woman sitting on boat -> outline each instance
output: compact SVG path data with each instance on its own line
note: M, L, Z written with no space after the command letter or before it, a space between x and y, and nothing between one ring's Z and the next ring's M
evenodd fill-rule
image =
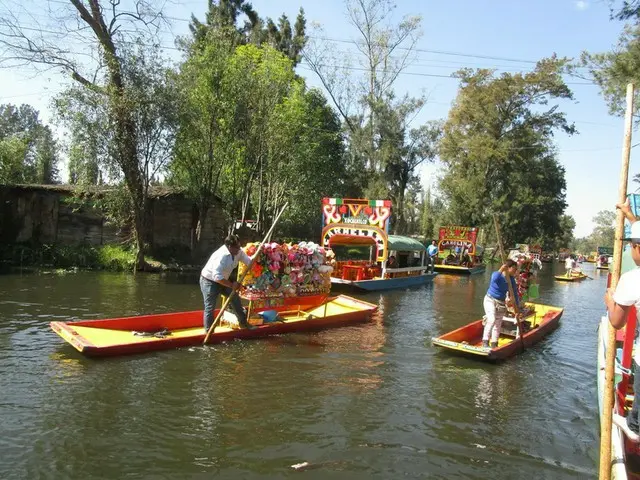
M515 298L516 305L520 305L517 293L517 285L515 277L517 273L517 263L511 259L507 259L504 265L497 271L492 273L489 287L483 301L486 319L482 339L482 346L485 348L497 348L500 334L502 321L507 309L507 295L509 290L506 278L507 274L509 275Z

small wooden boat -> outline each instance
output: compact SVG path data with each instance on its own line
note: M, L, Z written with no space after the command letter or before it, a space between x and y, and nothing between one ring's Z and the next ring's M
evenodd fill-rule
M202 345L205 336L202 311L183 312L97 320L66 322L55 321L50 323L51 328L66 341L86 356L111 356L197 345ZM259 325L252 329L240 329L229 326L218 326L209 338L209 343L218 343L235 339L251 339L271 335L337 327L367 321L378 307L376 305L343 295L332 297L325 297L322 302L310 305L305 303L304 297L298 297L301 303L297 306L285 305L268 309L278 311L279 321ZM254 324L260 322L252 315L248 322ZM255 309L256 315L267 308Z
M588 278L588 276L582 273L572 273L571 277L566 275L567 274L561 275L555 275L554 278L559 281L564 281L571 282L585 280L583 279Z
M490 349L482 347L483 322L482 318L438 337L432 338L432 343L449 351L485 360L493 361L506 359L522 351L522 340L526 348L534 345L556 328L563 312L563 308L530 303L525 303L524 317L521 321L524 325L525 332L521 341L515 318L505 316L497 348Z
M477 264L470 267L454 265L438 264L434 267L436 271L443 273L464 274L475 274L483 272L486 270L486 266L483 264Z

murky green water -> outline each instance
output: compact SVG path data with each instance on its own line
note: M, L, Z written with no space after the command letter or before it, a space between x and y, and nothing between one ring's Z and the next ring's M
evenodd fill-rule
M603 309L605 274L584 268L595 279L576 284L554 283L548 263L542 273L541 303L566 306L560 328L536 347L502 364L492 365L450 355L431 346L430 338L480 317L490 271L470 278L439 275L432 286L360 296L379 305L380 314L372 323L326 331L100 360L85 359L48 328L50 320L91 319L202 308L196 277L80 273L67 275L0 275L0 479L66 478L70 479L127 478L207 479L212 478L332 478L393 479L397 478L540 479L593 478L597 475L598 429L595 377L597 323ZM295 470L290 466L309 461L307 470Z

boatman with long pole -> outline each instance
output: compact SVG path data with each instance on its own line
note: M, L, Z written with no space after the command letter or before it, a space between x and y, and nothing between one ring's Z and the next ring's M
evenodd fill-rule
M621 329L626 325L630 308L635 305L636 315L640 314L640 268L635 268L620 276L619 282L614 290L610 288L606 290L605 299L610 323L616 329ZM613 413L613 422L621 428L629 439L636 443L640 443L640 366L640 352L636 347L634 385L634 399L632 409L626 419ZM636 266L640 266L640 224L631 211L628 198L625 203L617 205L631 225L631 231L629 240L631 247L631 256Z
M205 332L208 332L214 321L213 314L219 294L230 296L232 291L243 289L239 282L230 279L232 273L241 261L246 265L251 265L251 258L242 250L238 236L232 234L226 237L223 245L213 253L202 270L200 280L200 286L204 300L204 312L203 319ZM238 319L240 327L249 329L253 327L248 324L239 296L234 295L231 301L231 305Z

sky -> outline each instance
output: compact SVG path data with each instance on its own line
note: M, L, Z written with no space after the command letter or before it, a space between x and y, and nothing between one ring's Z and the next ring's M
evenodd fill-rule
M397 95L428 95L428 102L413 124L445 118L457 93L458 81L449 75L461 68L493 68L501 72L529 71L537 60L555 54L577 59L582 51L601 52L613 50L623 27L623 23L609 20L608 0L540 0L527 2L515 0L453 0L448 2L429 0L398 0L392 21L398 22L406 15L420 15L422 19L422 35L416 46L416 59L394 85ZM575 136L557 133L558 159L566 170L568 214L576 220L575 237L590 235L593 228L592 218L601 210L613 210L617 199L623 135L623 119L609 115L598 87L582 79L567 77L566 81L574 91L575 100L561 102L560 106L580 132ZM346 18L344 0L253 0L252 4L261 17L277 18L284 12L293 23L300 7L304 8L309 35L318 35L311 27L320 24L333 47L346 54L354 50L348 41L357 39L356 31ZM69 81L53 71L37 72L27 67L0 69L0 103L29 103L40 111L42 118L56 127L57 121L51 112L51 100ZM173 49L175 36L188 33L188 20L192 13L203 19L207 0L165 0L165 14L171 23L162 32L161 44L167 47L166 54L176 59L177 52ZM443 166L436 161L420 170L423 186L434 188ZM319 80L303 63L297 69L310 87L321 87ZM639 154L632 149L630 177L640 172ZM15 0L0 0L0 15L15 6ZM36 7L47 0L26 0L21 4ZM59 0L48 5L64 4Z

